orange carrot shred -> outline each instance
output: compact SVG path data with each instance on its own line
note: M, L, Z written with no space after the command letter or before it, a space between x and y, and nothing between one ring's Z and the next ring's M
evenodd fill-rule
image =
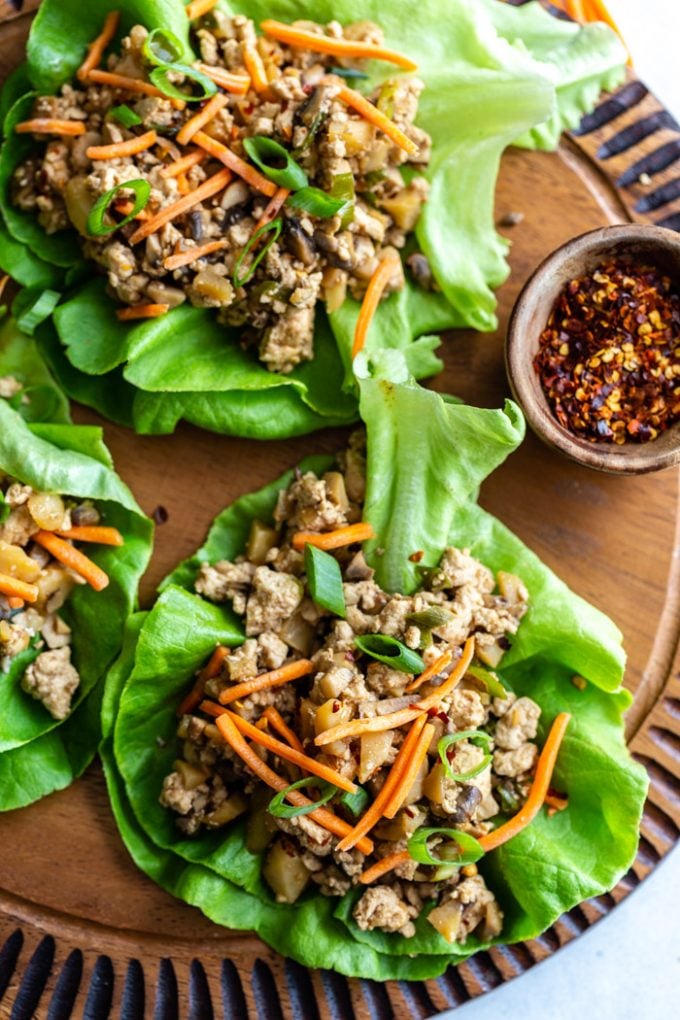
M369 328L384 292L392 277L400 266L400 258L395 249L388 249L379 263L370 280L364 296L356 324L351 355L353 360L364 347Z
M9 274L6 274L0 278L0 300L1 298L6 286L10 279Z
M342 840L337 849L341 851L348 850L357 845L357 841L373 828L383 815L384 810L398 786L405 772L411 755L416 745L425 724L425 716L421 715L414 723L402 744L384 783L375 800L370 806L348 835Z
M308 49L313 52L318 52L345 57L384 60L409 71L417 70L418 65L409 58L398 52L375 44L344 39L338 39L297 28L272 19L267 19L261 23L262 32L290 46Z
M228 97L224 94L218 92L209 99L198 113L186 121L176 136L177 140L180 145L185 145L189 143L196 133L211 121L228 102Z
M120 11L111 11L106 17L101 32L89 46L86 58L76 73L77 78L82 82L86 81L90 72L99 66L105 50L113 38L117 30L120 17Z
M121 546L125 543L123 537L118 529L112 527L100 526L75 526L67 530L56 530L54 533L65 539L76 541L95 543L110 546Z
M491 851L514 837L531 823L540 810L548 793L558 754L571 717L570 713L560 713L555 719L539 757L536 771L529 795L525 803L516 815L493 831L481 837L479 841L485 851Z
M136 155L152 147L157 142L157 135L155 130L150 130L139 136L134 137L121 142L100 146L91 146L86 149L86 156L92 160L107 160Z
M385 874L392 870L412 861L413 859L407 851L398 851L383 858L360 874L359 879L362 884L370 884L380 878Z
M389 714L351 720L328 729L315 737L315 745L322 746L343 739L360 736L366 733L373 733L398 728L425 714L420 707L415 706L411 708L405 708Z
M213 81L216 84L227 91L240 95L245 95L248 91L250 87L250 77L247 75L236 74L226 71L226 69L206 64L199 61L194 66Z
M303 550L305 545L309 544L323 550L327 550L339 548L356 543L365 541L375 537L375 533L371 525L367 522L362 522L327 532L318 533L310 532L297 532L292 536L292 547L299 551Z
M130 238L129 243L134 245L154 233L167 223L181 215L193 206L223 190L232 178L232 173L228 170L224 169L209 178L190 194L165 207L140 226Z
M114 201L114 209L123 216L127 216L131 214L134 208L134 203L130 200L121 198ZM146 209L142 209L135 215L134 219L140 221L147 220L149 215Z
M549 792L544 799L544 803L555 811L560 811L565 810L568 806L568 799L566 796L562 796Z
M243 56L244 64L250 78L253 89L257 92L263 94L269 92L269 83L261 56L255 46L243 43Z
M165 303L149 303L117 309L116 313L117 317L120 321L128 321L161 317L169 311L170 306Z
M9 608L13 610L20 609L24 607L25 603L24 599L16 596L8 596L7 601Z
M227 242L223 240L217 240L200 245L172 255L164 259L163 264L164 268L171 271L192 263L196 260L204 256L220 250L226 246Z
M277 732L295 749L303 754L304 749L302 743L296 734L286 723L282 716L274 706L268 706L265 710L262 717Z
M8 596L17 598L30 603L35 603L39 596L39 590L36 585L23 582L11 576L0 573L0 593Z
M434 661L417 677L405 688L407 694L417 689L443 671L449 664L452 658L452 651L448 649Z
M428 723L423 727L412 755L400 780L383 811L383 816L391 820L402 806L413 786L420 770L427 757L429 747L436 728Z
M337 94L336 98L354 110L385 134L398 146L411 155L418 153L418 147L398 126L363 95L345 85L341 85Z
M267 785L278 791L285 789L290 785L263 763L240 733L229 714L223 713L216 721L219 730L225 740L259 779ZM339 836L344 836L351 830L351 826L326 808L318 808L307 815L328 831ZM296 806L306 807L314 803L297 790L288 792L287 799ZM357 845L361 852L371 854L375 846L370 839L363 839Z
M243 179L255 189L272 198L277 189L275 184L221 143L199 130L194 136L193 141L211 155Z
M160 172L160 176L164 178L171 178L186 172L206 159L208 155L203 151L197 149L178 159L166 165Z
M101 591L109 585L109 578L107 574L79 550L52 532L42 530L33 536L33 540L47 550L56 559L82 577L97 591Z
M189 20L194 20L202 16L212 10L216 5L219 0L193 0L185 8L186 13Z
M298 659L279 668L259 675L249 680L237 684L221 692L218 699L222 705L230 704L234 701L260 690L277 687L306 675L314 671L314 664L308 659Z
M87 81L109 86L125 91L134 92L163 99L169 99L163 92L151 84L140 79L133 78L113 72L94 69L88 73ZM182 110L186 107L185 101L171 98L170 103L175 109Z
M66 136L79 136L85 134L86 130L85 124L81 121L55 119L53 118L35 118L30 120L19 123L15 126L16 133L52 134Z
M216 677L220 673L222 666L230 651L227 646L218 645L207 664L200 672L192 689L180 704L177 710L178 717L191 713L200 703L204 695L205 685L207 681Z
M418 707L426 711L436 706L451 692L464 676L474 656L475 644L474 637L470 636L466 641L461 657L452 671L443 683L429 695L417 703Z
M263 212L254 229L253 233L255 233L274 219L290 194L290 190L280 186L268 204Z

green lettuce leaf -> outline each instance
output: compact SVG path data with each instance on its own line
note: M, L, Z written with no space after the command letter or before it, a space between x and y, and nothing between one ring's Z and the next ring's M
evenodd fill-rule
M384 556L369 553L385 587L414 588L409 555L420 547L428 552L424 562L432 566L447 543L467 548L488 566L520 575L530 591L530 607L502 664L504 682L515 692L532 696L542 707L540 738L560 711L573 713L555 774L555 786L569 795L569 809L551 818L542 813L523 833L485 858L480 866L506 914L501 943L533 938L575 904L612 887L634 860L646 784L645 771L631 760L625 745L622 718L631 698L621 687L624 658L618 631L602 614L574 594L505 527L476 504L480 482L520 441L524 427L517 409L510 402L503 411L475 410L420 389L395 351L360 360L361 411L368 429L368 477L365 516L374 524ZM243 821L221 831L186 839L173 827L172 815L158 805L159 790L176 754L176 706L190 686L194 672L219 640L234 644L239 632L226 608L207 604L191 591L200 563L234 557L243 547L252 519L270 520L278 491L290 482L290 472L263 489L241 499L217 518L203 546L166 579L160 600L144 622L138 645L118 679L122 691L118 709L109 712L109 727L115 715L113 776L119 813L126 807L123 836L148 873L168 868L171 854L181 877L165 886L222 923L243 927L237 913L247 892L250 923L270 945L309 966L331 966L347 974L379 979L432 976L483 947L478 940L452 949L422 917L412 939L357 929L351 917L357 891L336 902L309 891L293 908L278 906L260 875L260 857L246 850ZM301 469L327 470L328 457L300 464ZM575 671L589 681L583 691L570 682ZM408 519L408 530L393 523Z
M21 332L13 318L8 317L0 323L0 376L12 376L23 384L23 389L14 402L15 409L27 420L32 421L71 422L68 403L61 390L56 384L38 350L35 341Z
M573 126L603 87L612 87L620 75L624 54L616 36L604 26L575 26L553 19L535 3L519 10L492 0L453 0L443 8L438 0L426 0L418 6L418 34L412 32L412 9L403 3L386 5L379 0L294 0L234 1L221 8L260 20L265 17L352 21L371 17L383 26L389 43L410 53L419 63L425 86L418 121L434 138L433 158L427 173L433 188L417 231L419 244L430 260L441 293L424 292L409 279L404 290L381 303L371 327L368 350L392 347L409 352L410 371L419 379L435 373L442 367L428 342L415 351L412 343L423 335L464 325L488 331L496 327L494 289L507 277L507 242L496 234L493 219L494 189L501 153L513 141L553 148L563 127ZM170 433L181 419L220 432L264 438L301 434L326 425L346 423L356 418L357 408L350 354L359 305L351 299L329 319L319 316L315 360L286 377L266 372L253 355L243 353L233 332L217 327L211 312L182 308L153 323L118 324L101 285L88 281L77 285L69 269L69 279L75 288L57 319L57 329L74 373L53 351L49 362L70 395L145 433ZM44 0L30 34L27 68L13 78L6 102L6 140L0 160L0 211L4 212L5 230L0 232L0 265L10 267L18 241L27 246L16 276L28 285L47 285L48 261L63 268L82 265L73 234L46 236L33 218L10 207L7 194L8 176L33 145L29 137L13 135L13 124L27 113L31 100L25 89L53 91L70 79L108 9L121 8L123 32L134 22L170 28L188 45L188 27L182 0L108 0L84 11L78 0ZM395 72L388 64L372 65L369 88ZM108 384L121 391L120 368L130 386L116 403ZM101 383L87 383L86 375L102 376Z
M64 608L63 617L73 630L73 658L81 676L81 683L76 698L73 719L78 716L81 704L94 701L88 697L119 650L125 620L136 604L138 582L147 564L151 548L152 525L139 508L130 492L114 472L99 429L89 426L44 423L30 426L4 401L0 401L0 470L38 489L96 500L104 513L107 523L120 529L126 543L119 549L96 547L87 551L94 561L108 573L111 582L103 592L97 593L87 585L77 586ZM10 752L63 727L50 717L41 705L20 690L20 676L10 673L0 677L0 753ZM97 727L85 733L93 752L98 740ZM12 792L0 785L0 808L5 806L4 796L11 798ZM46 757L56 764L58 759L54 741ZM86 716L98 715L87 709ZM81 729L73 726L67 732Z

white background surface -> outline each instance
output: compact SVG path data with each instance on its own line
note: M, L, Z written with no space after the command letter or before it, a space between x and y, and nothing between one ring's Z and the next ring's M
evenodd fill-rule
M600 923L548 960L517 979L478 1000L441 1017L462 1020L662 1020L680 1016L680 850L679 846L642 886ZM632 52L637 73L680 121L680 0L609 0L608 5Z

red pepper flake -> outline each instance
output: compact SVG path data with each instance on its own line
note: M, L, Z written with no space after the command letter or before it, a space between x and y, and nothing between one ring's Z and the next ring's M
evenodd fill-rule
M571 281L560 294L541 337L534 365L554 415L564 428L590 441L623 443L651 441L680 419L680 295L671 290L671 279L658 268L621 259L601 265L591 274Z
M410 561L416 563L420 563L424 556L424 550L419 550L411 554L408 558Z

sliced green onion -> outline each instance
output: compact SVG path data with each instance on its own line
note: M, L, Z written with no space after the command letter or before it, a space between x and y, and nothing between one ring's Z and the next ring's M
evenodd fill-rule
M312 599L316 604L340 617L345 618L346 614L346 609L341 570L337 560L330 554L310 544L306 544L304 554L304 561L307 583Z
M385 82L381 87L376 105L381 112L391 120L394 115L396 94L398 83L394 78Z
M328 110L320 109L315 116L304 140L301 145L294 150L292 154L296 159L306 151L310 147L315 136L329 115Z
M236 288L244 286L252 277L257 267L265 256L272 245L279 237L282 227L282 217L278 217L262 227L252 235L239 257L234 268L233 277L233 283ZM257 242L264 234L269 232L273 233L261 250L255 257L250 267L242 277L239 274L244 260Z
M243 138L243 146L248 156L266 176L279 186L294 191L307 186L308 180L307 174L284 147L272 139L264 136L256 136ZM270 164L277 162L285 165L277 167Z
M51 315L61 296L58 292L51 290L45 290L17 316L17 326L25 333L32 336L36 328Z
M209 77L196 69L182 63L168 63L157 66L149 75L150 80L166 97L182 100L188 102L200 102L212 96L218 91L217 86ZM198 95L188 94L182 91L167 79L170 73L183 75L184 77L201 86L203 92Z
M91 236L105 236L117 230L132 220L146 205L150 197L151 187L149 181L142 179L135 179L120 184L109 190L96 201L89 213L86 226L87 233ZM131 190L135 193L135 201L132 211L120 221L109 226L105 225L104 218L111 203L120 191Z
M478 775L489 765L492 759L492 755L489 750L492 739L488 733L478 730L468 730L443 736L438 743L438 752L448 777L457 782L466 782ZM468 740L476 746L487 748L480 764L466 773L459 774L454 772L448 759L447 751L450 746L462 740Z
M473 665L468 668L467 673L483 683L491 697L497 697L503 700L508 697L508 692L503 685L497 675L497 674L478 665Z
M381 634L372 634L355 637L354 643L356 647L366 654L392 668L406 673L417 674L422 673L425 667L422 658L414 651L403 644L393 637Z
M443 835L457 845L458 851L454 864L459 867L475 863L484 855L484 850L478 841L469 834L450 828L419 828L410 838L407 845L407 849L410 856L419 863L434 866L446 865L452 862L448 858L435 856L428 847L428 840L437 835Z
M0 526L4 523L10 515L11 509L9 505L5 499L4 493L0 490Z
M180 39L172 32L163 28L155 28L148 35L142 47L142 53L147 62L154 65L160 65L171 64L181 60L184 53L184 48Z
M292 207L300 209L318 218L329 218L339 214L345 214L352 209L352 203L344 199L336 198L317 188L310 186L301 189L289 196L286 204Z
M353 173L347 172L348 173L337 174L333 176L330 192L331 196L336 199L342 200L348 203L347 207L342 213L340 229L344 230L353 222L356 196L355 189L355 181Z
M348 792L343 792L339 798L338 803L343 806L356 818L362 815L370 802L370 796L366 790L358 785L356 792L352 793Z
M123 125L124 127L129 128L136 126L142 123L142 118L133 110L125 104L114 107L109 111L109 115Z
M287 819L306 815L329 802L337 791L335 786L315 776L306 776L290 785L276 794L269 803L268 810L271 815L278 818ZM315 787L321 791L321 797L312 804L304 806L292 806L284 803L286 797L293 790Z
M454 619L453 613L438 606L430 606L422 611L408 614L406 618L407 622L416 626L423 630L432 630L444 625Z
M346 68L335 66L329 68L329 73L348 80L357 80L366 79L370 76L365 72L352 68Z

